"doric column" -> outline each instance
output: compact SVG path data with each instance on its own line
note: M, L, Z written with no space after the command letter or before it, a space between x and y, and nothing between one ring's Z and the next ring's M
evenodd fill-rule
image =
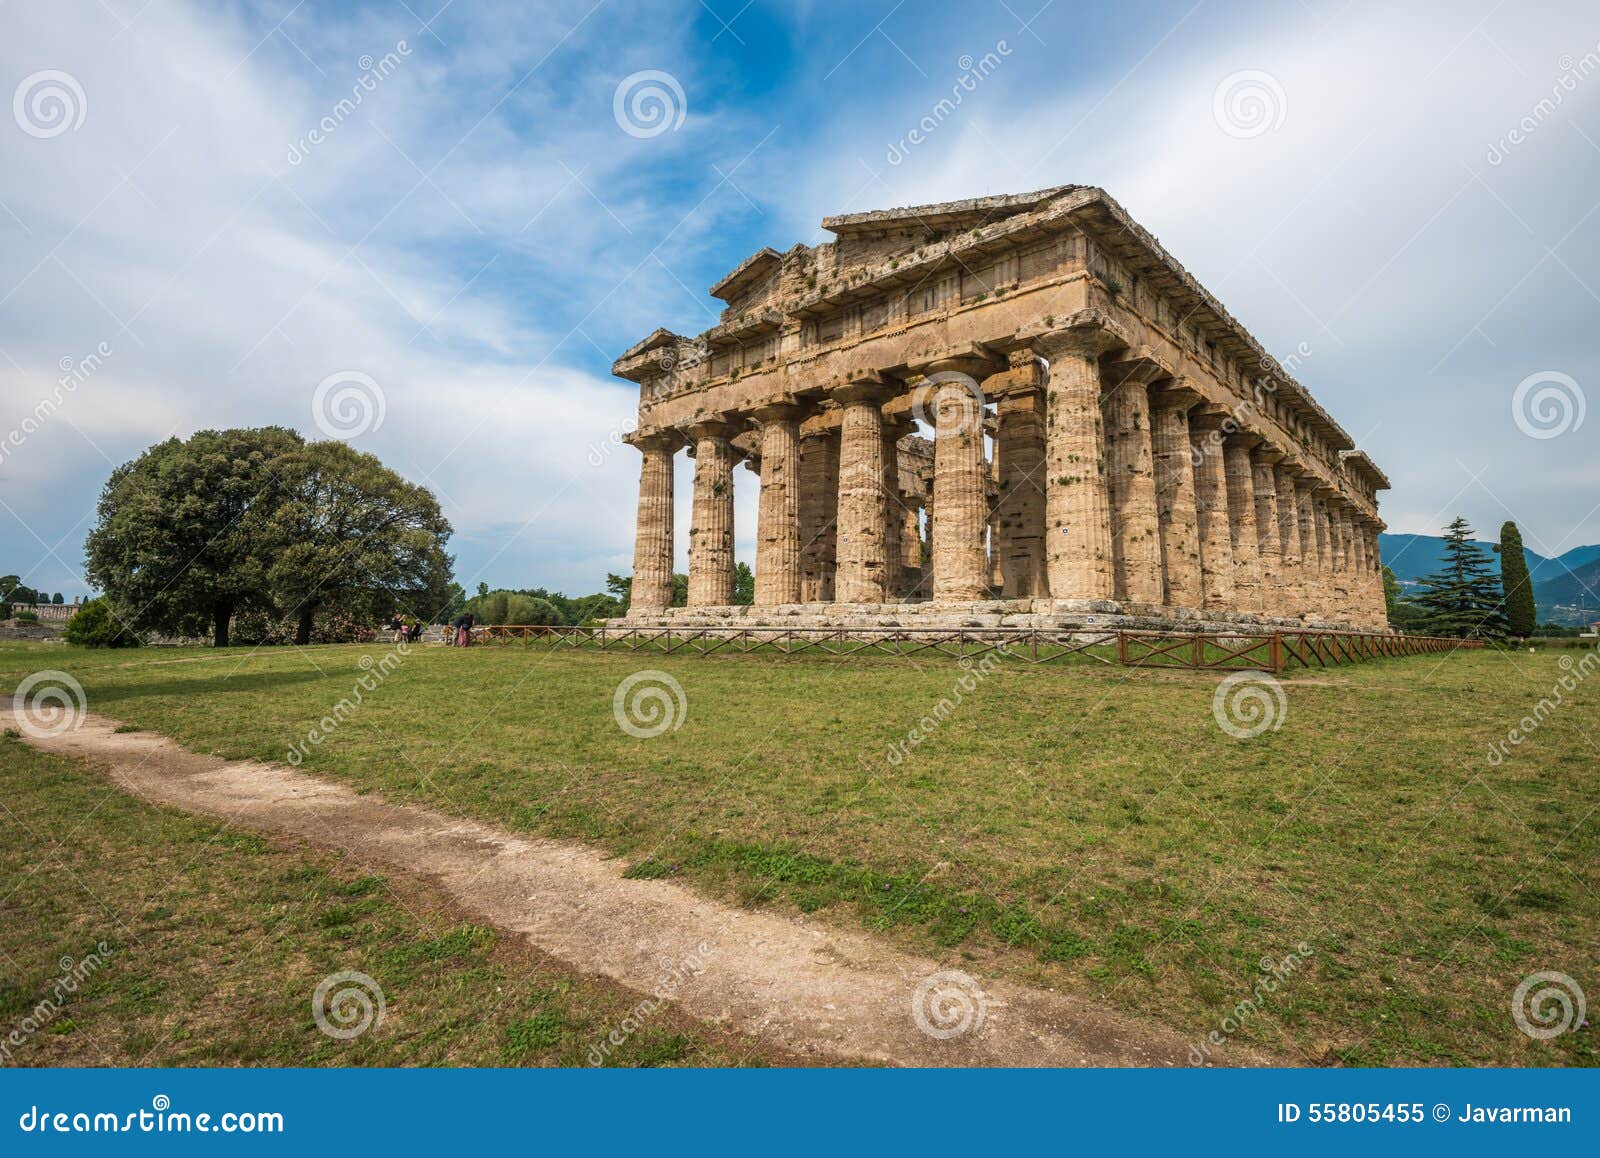
M840 405L842 413L839 473L838 530L835 600L844 603L883 603L889 593L886 583L887 543L887 506L885 500L885 436L881 405L894 391L880 376L871 373L832 390L829 395Z
M1379 630L1389 630L1387 603L1384 587L1383 570L1379 541L1379 535L1383 526L1381 520L1369 519L1365 525L1365 529L1369 567L1370 596L1372 611L1372 625Z
M739 428L728 421L705 421L686 427L695 449L694 491L689 542L689 566L688 605L693 606L725 606L734 603L734 496L732 472L735 455L730 441Z
M1344 529L1346 540L1347 565L1349 569L1350 609L1350 622L1357 626L1366 626L1370 616L1369 588L1367 580L1366 550L1360 512L1350 505L1344 512Z
M826 415L802 424L800 443L800 505L801 597L803 602L831 602L834 597L836 564L837 510L839 483L840 436L836 415Z
M933 502L937 514L932 533L933 601L983 600L989 595L988 563L985 541L988 518L987 478L983 442L983 401L975 379L985 364L970 358L952 358L919 368L931 379L943 374L959 374L964 378L936 382L931 399L935 418Z
M1051 332L1031 340L1032 349L1050 362L1046 398L1046 562L1050 596L1055 599L1113 600L1115 587L1100 391L1099 356L1126 343L1121 337L1102 325Z
M1200 546L1202 590L1202 605L1206 610L1230 611L1235 608L1234 570L1224 446L1224 426L1232 421L1225 415L1206 413L1190 417L1190 433L1195 475L1197 523Z
M1327 623L1337 619L1337 598L1334 587L1332 536L1327 499L1330 491L1326 484L1319 482L1314 485L1312 502L1313 528L1316 543L1317 579L1313 602L1318 618Z
M1322 618L1322 586L1323 582L1314 505L1314 492L1318 483L1312 475L1303 474L1295 479L1296 517L1300 537L1301 567L1300 601L1302 617L1308 621Z
M1151 430L1150 385L1169 376L1161 366L1147 359L1112 361L1103 366L1102 379L1106 392L1102 401L1115 599L1135 604L1158 606L1164 602L1161 540Z
M999 462L998 500L994 514L994 549L1001 567L1001 592L1006 599L1041 597L1048 593L1045 559L1046 479L1042 370L1028 350L1021 363L1003 378L1011 379L994 392L998 421L996 451ZM985 393L990 394L991 379L985 383Z
M675 431L631 435L627 440L642 452L630 610L659 610L671 607L673 594L674 453L683 442Z
M1251 453L1260 440L1255 434L1240 432L1229 435L1224 443L1225 474L1228 502L1230 537L1234 568L1234 607L1242 612L1259 613L1265 610L1259 554L1259 546Z
M900 489L899 468L899 441L913 430L908 420L885 418L883 425L883 449L882 500L884 508L884 582L885 602L902 597L904 587L903 538L906 512Z
M758 513L757 551L755 569L755 603L761 607L797 603L801 600L799 505L800 488L799 429L802 408L794 404L778 403L760 407L753 414L760 423L761 479Z
M1262 608L1268 614L1277 618L1289 614L1283 577L1277 485L1274 466L1284 455L1277 449L1265 444L1252 451L1251 461L1262 591Z
M1304 607L1304 583L1302 549L1295 480L1300 468L1296 463L1285 461L1276 465L1274 472L1277 493L1278 533L1281 554L1280 563L1283 596L1281 604L1282 614L1288 617L1300 617Z
M1202 604L1202 583L1196 506L1194 462L1188 414L1203 398L1174 379L1153 393L1151 400L1152 444L1163 567L1163 604L1172 607L1198 610Z
M1330 542L1338 620L1343 623L1351 623L1355 616L1355 600L1353 556L1348 517L1347 502L1342 496L1335 495L1329 499Z

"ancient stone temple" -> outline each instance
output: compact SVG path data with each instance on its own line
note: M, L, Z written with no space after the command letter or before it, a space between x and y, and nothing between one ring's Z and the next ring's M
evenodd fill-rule
M642 454L630 623L1096 626L1386 626L1379 559L1377 494L1389 481L1306 389L1102 189L1068 186L1028 193L825 218L834 242L752 254L710 289L726 305L718 325L693 338L658 329L615 362L614 373L640 386L637 429L628 439ZM735 465L742 460L759 478L754 607L733 606ZM694 458L687 608L671 608L674 549L674 455L682 449Z

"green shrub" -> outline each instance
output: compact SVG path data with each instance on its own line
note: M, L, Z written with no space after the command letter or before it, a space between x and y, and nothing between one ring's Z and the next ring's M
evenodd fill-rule
M39 623L37 612L26 610L20 610L15 613L15 620L19 623Z
M94 648L107 647L113 648L141 646L142 642L140 637L128 631L117 618L104 598L86 600L75 615L67 621L63 634L68 644Z

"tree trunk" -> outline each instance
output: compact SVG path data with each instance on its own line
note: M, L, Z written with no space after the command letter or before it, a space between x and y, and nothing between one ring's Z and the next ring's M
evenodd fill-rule
M229 646L229 629L233 608L233 602L229 601L216 604L214 608L214 647L223 648Z
M302 608L299 614L295 638L295 645L300 646L310 645L315 607Z

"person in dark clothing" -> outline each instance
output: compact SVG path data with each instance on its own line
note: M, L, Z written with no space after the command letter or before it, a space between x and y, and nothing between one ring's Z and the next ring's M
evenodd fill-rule
M471 630L475 624L475 618L470 612L464 612L453 621L456 631L456 646L466 647L471 645Z

